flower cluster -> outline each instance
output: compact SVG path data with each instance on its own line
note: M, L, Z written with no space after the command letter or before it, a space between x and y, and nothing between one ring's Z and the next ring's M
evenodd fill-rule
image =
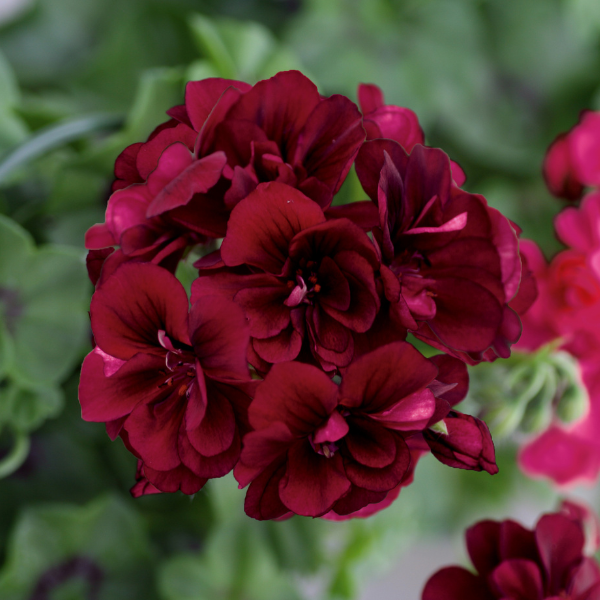
M481 521L466 531L466 542L469 555L477 574L458 566L444 568L434 574L427 582L422 594L422 600L490 600L503 599L538 600L549 599L594 600L600 597L600 565L591 556L599 547L597 518L587 508L572 502L564 502L559 512L543 515L532 532L513 520L498 521Z
M548 151L544 167L547 181L552 192L557 193L559 180L563 181L561 194L566 197L565 190L577 188L577 192L568 196L572 200L578 199L586 186L590 186L578 206L567 207L555 218L556 235L567 247L547 262L536 245L528 241L522 241L521 249L535 276L540 295L523 320L523 335L518 345L519 349L534 351L551 341L572 355L578 362L589 399L589 405L583 417L568 427L557 420L545 431L522 449L519 458L522 467L529 475L549 477L558 485L572 485L580 481L595 482L600 474L600 444L597 433L600 422L600 379L597 366L600 362L600 183L600 113L584 112L580 123L569 132L558 137Z
M83 419L105 422L111 438L119 437L139 461L134 495L181 490L192 495L209 479L233 471L241 487L248 485L245 512L257 519L281 518L293 514L336 519L369 514L389 504L409 482L419 456L430 450L444 465L496 473L493 443L485 423L454 408L469 388L466 365L508 356L522 329L519 315L535 297L530 286L520 286L523 271L516 227L478 195L461 190L465 174L440 150L424 146L424 136L413 111L385 104L380 90L371 84L358 87L361 110L345 96L322 97L309 79L291 70L251 86L234 80L210 79L187 84L184 104L168 110L170 119L155 129L146 142L131 145L118 156L105 222L89 229L86 239L89 275L96 287L90 310L95 347L83 363L80 390ZM331 204L353 165L368 199L340 207ZM190 299L173 273L192 247L202 249ZM428 359L406 340L409 333L443 353Z

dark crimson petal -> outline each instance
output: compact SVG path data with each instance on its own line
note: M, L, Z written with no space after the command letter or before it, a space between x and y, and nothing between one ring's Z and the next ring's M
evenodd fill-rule
M481 576L486 577L501 562L502 556L500 553L500 531L505 522L501 523L496 521L488 520L484 520L479 522L467 529L465 534L467 549L472 562L476 570Z
M138 153L144 144L140 142L127 146L119 155L115 161L114 172L115 177L119 180L122 180L125 186L135 183L141 183L145 180L141 176L137 168L136 162Z
M312 312L313 328L315 342L321 347L338 353L342 353L348 348L351 343L351 334L346 327L345 327L317 306Z
M227 159L224 153L216 152L199 160L192 161L186 165L182 157L170 156L176 153L183 152L186 156L191 158L190 151L181 144L174 144L165 150L159 162L159 167L149 177L148 184L156 195L148 207L146 216L150 218L187 204L194 194L204 194L218 182ZM167 181L159 181L158 176L163 174L158 172L172 157L174 163L173 168L177 169L177 173ZM160 186L160 191L154 192L154 188ZM180 170L180 165L184 167Z
M136 483L130 490L132 497L137 498L146 495L161 493L161 491L148 481L143 471L143 461L138 460L136 475Z
M427 323L444 344L462 351L472 352L486 350L492 343L503 318L503 309L496 296L475 281L457 277L437 279L431 287L435 294L436 316Z
M288 449L295 439L287 426L279 421L275 421L268 427L259 431L251 431L243 437L243 451L234 471L234 475L239 484L240 488L244 487L253 480L257 478L262 471L269 469L272 464L279 464L284 459Z
M384 98L382 90L377 85L371 84L359 84L357 92L358 100L361 111L365 115L374 111L384 105Z
M344 251L336 254L335 261L348 283L350 291L350 307L346 310L340 310L325 303L322 307L327 313L349 329L363 334L372 326L380 306L380 302L375 283L373 268L366 259L355 252L349 251Z
M226 265L231 266L244 264L252 265L274 274L281 273L289 252L290 243L296 234L309 227L325 221L325 217L318 205L298 191L286 185L275 182L262 184L244 200L239 203L233 210L229 221L227 234L221 246L221 254Z
M447 567L437 572L430 578L426 584L422 594L422 600L494 600L495 596L490 592L484 580L480 578L463 568L459 567Z
M285 465L280 463L274 463L274 465L262 473L250 484L245 497L244 509L247 515L258 520L277 519L290 511L282 502L279 496L279 484L285 470Z
M86 231L85 238L85 247L88 249L97 250L104 249L110 246L112 246L118 243L109 229L106 224L102 223L103 224L95 224Z
M236 425L235 416L231 405L227 397L207 380L207 391L208 401L203 419L198 427L192 427L192 423L186 422L187 435L193 447L201 454L206 457L211 457L224 452L228 450L233 442L236 431Z
M365 466L375 468L381 468L386 467L392 463L396 457L396 446L395 435L384 427L368 419L354 417L349 420L350 424L350 428L349 432L344 439L346 447L353 459Z
M424 203L437 195L443 207L447 202L452 184L452 178L449 157L442 151L435 148L430 148L420 145L416 145L410 155L405 175L404 174L405 193L408 198L418 199Z
M191 128L193 127L189 118L185 104L177 105L167 110L166 113L168 115L173 119L179 122L187 125Z
M371 504L375 504L381 502L386 499L388 492L375 492L370 490L366 490L353 485L348 494L335 503L332 509L337 515L343 516L350 515Z
M485 470L491 474L497 473L499 469L496 465L494 447L489 430L484 422L471 416L452 411L444 421L448 430L448 435L428 429L424 431L424 436L434 456L442 463L452 467L478 471Z
M224 452L208 457L204 456L196 451L183 427L182 426L178 440L178 452L183 464L199 477L204 478L211 478L220 477L230 472L238 461L240 455L241 445L239 434L236 432L231 444Z
M165 149L173 144L177 143L189 150L193 149L196 136L196 132L186 125L180 124L173 128L168 128L161 131L150 141L142 145L137 155L136 162L137 168L143 180L146 180L157 167L159 160Z
M501 598L510 598L516 600L539 600L544 597L543 580L538 565L531 561L523 559L513 559L502 562L490 575L489 579L492 586L498 591Z
M257 430L266 428L276 421L284 422L294 435L309 435L326 420L337 405L337 387L328 376L314 366L296 362L287 362L274 365L265 379L258 389L249 410L249 420L253 428Z
M360 407L365 413L376 413L384 411L399 403L405 398L427 386L435 377L437 373L436 367L419 353L411 344L404 342L397 342L380 348L352 363L345 373L340 386L341 405L356 408ZM432 415L428 413L420 416L427 419Z
M259 182L255 174L252 173L250 168L243 168L236 165L234 171L231 183L231 186L224 197L226 207L231 210L243 199L249 195L257 186Z
M334 95L321 101L310 114L299 136L292 164L302 164L308 173L327 185L330 189L331 197L339 190L365 138L365 132L361 125L361 115L354 103L343 95Z
M541 517L537 524L535 530L537 545L548 582L548 591L557 593L566 587L568 573L577 563L581 559L585 540L581 526L564 515L560 514L548 514Z
M242 92L246 92L252 87L244 82L233 80L218 78L208 78L200 81L192 81L187 83L185 94L185 107L190 120L195 130L200 131L208 117L226 89L233 86Z
M438 368L438 373L435 379L443 384L457 384L453 388L440 394L442 395L437 394L434 387L431 388L435 395L440 397L449 402L452 407L464 399L468 391L469 381L469 375L465 363L456 358L443 354L432 356L429 360Z
M279 497L288 509L299 515L315 517L321 516L330 510L334 503L342 497L350 488L350 483L345 474L341 456L337 453L329 458L316 453L307 440L296 442L288 451L288 458L285 472L279 484Z
M325 211L325 215L328 220L340 218L346 218L366 231L368 231L380 224L379 213L376 206L368 200L337 206L331 206Z
M411 455L407 445L403 438L398 434L393 434L396 447L395 456L391 464L385 467L368 467L348 457L344 456L344 465L346 472L348 478L352 484L365 489L378 492L387 491L392 489L402 482L410 467L411 461Z
M106 374L107 367L97 346L93 351L88 354L83 362L79 387L79 399L82 409L82 418L87 421L106 422L118 419L131 413L138 404L152 401L165 393L157 387L166 380L163 371L164 365L164 358L145 354L137 354L125 363L120 369L110 376Z
M281 148L284 161L289 162L291 151L294 147L298 134L315 108L321 101L317 88L311 81L298 71L285 71L277 74L272 78L258 82L253 88L241 97L227 115L228 119L248 120L255 123L265 131L269 140L275 141Z
M502 560L517 558L522 558L531 560L539 564L540 560L534 532L525 528L518 523L509 519L502 522L500 527L499 550L499 555Z
M289 245L289 256L294 259L309 258L316 259L326 256L330 256L337 262L337 255L346 252L353 252L365 259L374 270L379 268L379 260L372 244L367 235L356 225L346 219L340 219L324 222L323 218L320 224L315 224L311 227L297 234Z
M303 335L292 325L287 325L289 326L277 335L270 338L262 339L254 339L251 341L252 347L258 356L268 363L279 363L294 360L301 351L303 339Z
M600 600L600 583L597 583L587 591L576 597L576 600Z
M378 203L378 188L380 180L380 174L385 161L384 151L387 153L403 178L410 158L400 144L392 140L378 139L379 140L368 141L363 144L356 158L356 172L364 190L372 201L376 204Z
M328 306L336 310L344 311L349 309L351 302L350 288L347 280L339 268L335 261L326 255L321 261L317 274L319 282L321 282L321 290L319 293L319 304Z
M161 491L166 492L173 493L179 490L183 493L188 495L192 495L198 492L206 483L207 479L198 477L182 464L172 470L164 471L154 470L145 464L143 468L148 481Z
M174 389L171 395L160 403L146 404L140 405L134 409L124 425L130 444L148 467L161 471L168 471L177 468L181 463L178 452L177 443L179 432L185 409L185 404Z
M521 252L520 256L522 263L522 274L519 289L516 295L511 301L509 305L520 317L526 313L538 297L538 288L536 279L532 270L529 266L527 257L525 253Z
M90 311L92 326L96 342L107 354L126 360L138 352L154 353L162 357L165 353L158 340L158 332L162 330L172 339L189 344L187 328L188 312L188 299L184 288L174 276L163 268L149 264L129 263L121 266L96 292L92 298Z
M211 378L224 379L247 379L249 375L246 360L246 351L249 340L248 324L240 308L233 302L214 296L207 296L195 303L190 312L189 319L189 331L191 344L204 372Z
M368 134L366 139L383 138L391 139L399 142L407 152L411 152L414 147L418 144L424 144L424 135L420 125L416 114L408 108L391 105L387 105L379 108L365 117L365 128Z
M89 278L93 285L96 285L100 278L102 268L107 257L111 255L114 251L114 248L102 248L104 249L92 250L89 251L86 257L86 265Z
M272 337L280 333L289 325L291 308L284 304L291 291L280 279L270 275L257 274L248 278L249 286L236 293L234 300L243 310L249 322L249 334L254 338L264 339Z

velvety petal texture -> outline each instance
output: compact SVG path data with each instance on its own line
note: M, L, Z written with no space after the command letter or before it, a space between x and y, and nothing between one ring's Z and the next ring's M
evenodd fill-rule
M469 554L476 570L475 574L460 567L447 567L434 574L427 582L422 594L422 600L460 600L468 598L475 600L542 600L595 598L600 582L600 567L596 561L584 555L584 527L589 509L573 504L556 513L542 515L532 532L513 521L482 521L469 528L466 535Z
M257 519L272 518L286 512L315 517L326 515L330 518L351 516L372 504L384 507L387 494L394 494L412 477L413 456L406 440L427 427L436 410L438 400L431 389L441 389L435 378L439 370L406 341L382 347L352 363L345 373L340 386L333 383L325 373L314 366L297 362L287 362L274 365L257 391L248 413L252 431L245 436L240 461L233 472L242 487L250 483L246 501L246 513Z
M238 306L230 301L215 297L202 298L189 312L187 296L183 287L171 273L157 265L130 263L120 266L94 295L90 311L97 345L84 361L79 392L83 419L110 422L112 436L120 435L127 446L141 461L138 471L138 482L131 491L134 496L160 491L193 494L210 478L222 476L231 470L237 461L241 450L241 435L247 428L247 408L255 387L250 378L245 358L249 337L247 322Z

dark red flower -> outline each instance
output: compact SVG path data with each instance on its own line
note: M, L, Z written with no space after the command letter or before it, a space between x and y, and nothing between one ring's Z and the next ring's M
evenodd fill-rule
M223 294L234 299L244 310L250 324L251 346L250 362L259 368L261 363L275 363L293 360L299 355L306 339L306 349L327 369L349 365L354 353L354 333L367 331L373 323L379 307L374 272L380 267L372 242L361 229L346 219L326 220L324 213L318 205L294 188L275 182L261 185L234 208L220 253L225 269L215 273L213 268L203 271L192 287L192 301L207 295Z
M79 393L83 419L104 422L112 440L120 435L126 445L142 462L134 494L148 493L144 480L161 491L172 492L179 489L188 494L197 492L208 478L222 476L232 469L240 453L240 427L244 427L252 387L245 357L248 335L245 319L237 306L220 298L204 298L188 311L188 299L183 287L171 273L155 265L131 263L121 266L93 296L90 313L96 346L83 363Z
M324 373L312 365L290 362L274 365L258 390L249 410L249 423L254 430L244 436L242 454L234 473L241 487L249 484L245 504L246 514L258 519L275 519L291 513L309 516L353 515L368 505L386 506L411 476L411 452L407 440L430 425L431 421L445 416L450 406L444 396L462 383L438 381L438 368L407 342L398 342L381 348L353 362L346 371L339 387ZM451 377L452 368L444 368L443 378Z
M459 566L441 569L430 578L423 591L422 600L560 600L598 600L600 596L600 567L594 559L586 557L583 552L585 539L580 512L567 508L564 512L542 515L533 532L512 521L481 521L466 531L467 548L477 575Z
M417 145L409 155L393 140L372 140L363 145L356 162L357 173L364 189L379 209L381 225L372 231L382 256L381 276L390 322L408 329L424 341L471 363L510 355L510 345L520 339L521 325L518 316L508 305L518 291L522 272L516 233L508 220L488 205L482 196L467 193L453 184L448 157L442 151Z
M415 145L425 145L425 137L416 114L410 109L393 105L385 105L383 93L378 86L371 84L359 84L358 89L358 98L360 107L363 114L363 122L367 135L367 140L383 138L394 140L402 146L407 153L411 152ZM450 161L453 179L459 187L463 185L466 179L465 175L461 167L455 161Z

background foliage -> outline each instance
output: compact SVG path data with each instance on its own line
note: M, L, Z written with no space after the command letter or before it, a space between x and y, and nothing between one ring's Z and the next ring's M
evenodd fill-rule
M456 531L479 517L504 516L516 498L531 497L543 511L552 505L554 495L545 485L529 482L515 470L514 448L508 442L498 448L499 476L450 470L426 457L418 467L415 482L390 509L365 522L333 523L297 518L281 523L257 523L243 516L242 496L231 476L212 482L192 499L179 494L146 497L134 502L128 495L136 464L119 442L111 443L101 425L81 422L77 398L78 366L90 346L87 309L91 292L84 269L83 233L103 217L115 158L123 146L145 138L171 105L181 103L185 81L216 75L255 81L285 69L299 68L316 80L323 94L342 93L354 98L358 82L375 82L383 88L388 102L415 109L431 144L442 147L465 168L468 191L482 193L550 254L560 246L553 236L552 219L561 206L546 192L539 172L544 150L556 134L574 124L581 108L600 108L600 4L595 0L99 0L24 0L20 2L0 2L0 474L0 482L0 597L6 600L103 598L160 600L354 598L363 580L420 537ZM363 198L352 174L341 192L346 200Z

